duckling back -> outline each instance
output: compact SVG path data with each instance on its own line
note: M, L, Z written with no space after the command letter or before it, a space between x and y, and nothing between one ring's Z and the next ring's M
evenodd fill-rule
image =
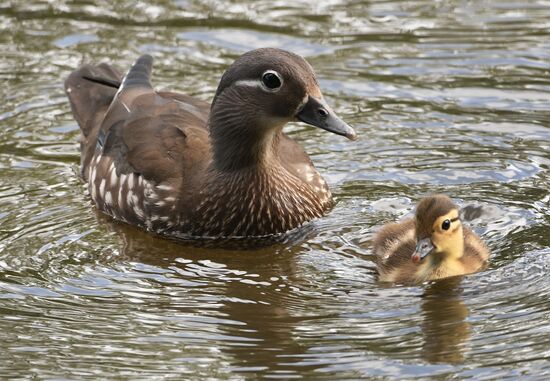
M466 227L464 229L464 237L465 247L463 261L464 266L467 273L473 273L483 269L487 266L490 253L488 248L484 242L472 231Z
M416 244L415 237L415 223L414 219L409 219L399 223L393 223L385 225L382 228L375 236L373 242L373 250L379 274L379 280L383 282L388 282L405 283L409 280L414 279L418 268L411 260L411 256L414 252Z

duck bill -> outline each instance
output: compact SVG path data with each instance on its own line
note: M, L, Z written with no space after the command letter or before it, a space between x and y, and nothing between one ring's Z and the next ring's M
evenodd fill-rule
M417 243L415 251L412 256L411 258L414 263L418 263L420 262L434 250L434 246L430 238L423 238L425 239L418 240Z
M323 99L318 99L309 95L308 99L304 106L300 109L296 116L300 121L336 134L344 136L351 140L357 140L357 135L353 128L339 118Z

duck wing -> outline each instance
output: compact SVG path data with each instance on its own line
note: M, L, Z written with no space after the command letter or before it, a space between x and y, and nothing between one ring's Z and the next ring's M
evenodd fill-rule
M120 83L118 89L114 87L120 79L116 70L107 65L85 66L74 72L65 83L75 117L81 128L83 136L82 147L82 175L87 182L93 200L99 208L118 219L156 229L152 222L164 219L174 225L177 221L176 211L180 209L177 204L182 202L181 191L183 183L198 184L192 181L211 161L210 143L206 127L209 105L186 95L166 92L156 92L151 85L152 56L144 55L137 60ZM186 195L196 193L191 189L187 189Z

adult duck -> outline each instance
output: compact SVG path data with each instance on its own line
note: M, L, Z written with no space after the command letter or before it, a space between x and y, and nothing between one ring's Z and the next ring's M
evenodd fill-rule
M211 105L187 95L166 91L155 91L150 81L152 57L148 55L141 56L124 76L110 64L85 65L72 73L64 83L74 116L81 129L81 175L86 183L93 202L100 210L118 220L162 234L180 234L205 237L229 237L262 236L287 232L323 215L333 207L333 199L326 183L299 144L283 133L283 127L290 121L300 121L354 140L356 136L354 130L335 115L324 99L312 68L302 57L283 50L267 48L250 51L239 57L223 74Z

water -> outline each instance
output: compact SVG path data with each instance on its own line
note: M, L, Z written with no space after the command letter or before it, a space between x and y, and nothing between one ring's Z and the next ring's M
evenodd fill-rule
M211 1L117 1L4 1L0 7L0 81L0 343L0 378L37 379L358 379L550 379L550 167L550 3L546 1L329 1L314 5L304 1L215 2ZM78 130L63 92L63 79L82 62L110 61L125 69L142 52L155 56L154 81L157 88L176 89L210 101L223 70L242 52L262 46L279 46L305 55L315 68L326 97L343 118L356 127L361 140L354 142L297 123L287 131L304 146L338 198L337 207L298 242L252 251L200 249L158 239L98 215L91 206L78 177ZM446 192L465 208L465 217L492 249L490 268L476 275L413 287L391 287L377 282L370 243L377 226L410 214L417 200L428 192Z

